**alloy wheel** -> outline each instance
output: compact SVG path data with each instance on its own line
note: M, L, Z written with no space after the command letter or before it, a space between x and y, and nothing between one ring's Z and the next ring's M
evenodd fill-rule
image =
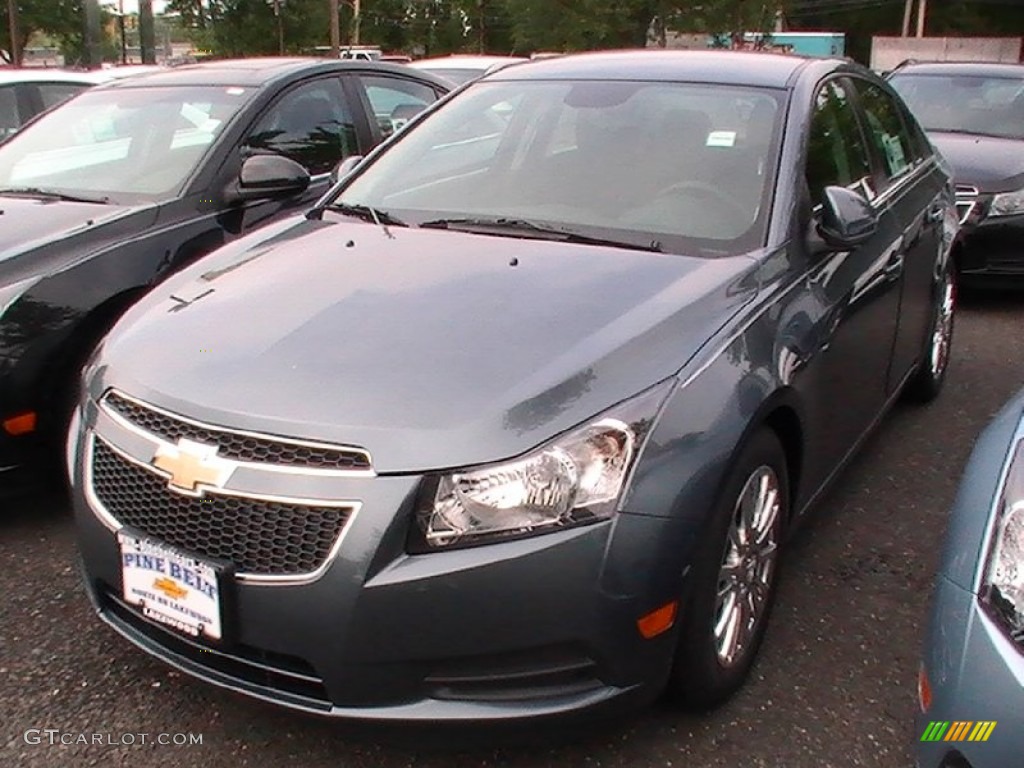
M742 658L766 612L777 565L781 524L781 491L778 476L770 466L762 465L751 474L738 497L728 532L725 550L719 572L713 628L718 661L723 667L731 666Z

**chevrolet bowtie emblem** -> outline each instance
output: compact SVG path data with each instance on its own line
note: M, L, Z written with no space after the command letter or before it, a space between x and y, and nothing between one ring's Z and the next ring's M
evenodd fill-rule
M172 600L180 600L188 594L188 590L180 586L172 579L165 577L154 579L153 587Z
M200 486L219 488L225 484L235 469L235 463L217 456L218 447L202 444L180 437L176 445L163 444L157 448L151 465L169 475L168 487L193 496L201 495Z

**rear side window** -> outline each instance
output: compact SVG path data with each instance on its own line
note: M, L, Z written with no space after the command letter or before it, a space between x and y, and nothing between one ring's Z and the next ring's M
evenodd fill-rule
M824 189L828 186L841 186L861 192L869 199L874 196L871 184L872 172L869 157L857 119L857 114L850 100L847 88L842 82L834 81L823 86L817 94L811 126L807 154L806 177L813 205L822 204Z
M15 86L8 86L0 87L0 141L12 134L17 130L21 123L18 107Z
M364 88L373 113L374 119L380 130L382 138L387 138L405 126L409 120L437 99L437 95L433 89L421 83L396 77L361 75L359 79Z
M39 83L37 86L41 101L44 109L49 109L65 101L82 90L85 86L81 84L65 83Z
M870 140L881 161L883 171L887 182L893 182L910 171L913 167L923 159L919 146L916 146L903 120L901 107L897 100L878 86L861 80L858 85Z

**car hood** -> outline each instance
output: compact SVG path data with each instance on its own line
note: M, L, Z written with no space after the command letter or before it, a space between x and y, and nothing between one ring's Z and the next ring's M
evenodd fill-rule
M975 185L982 193L995 193L1015 190L1024 187L1024 141L976 135L933 132L928 135L933 143L952 166L956 183Z
M111 385L151 403L217 425L360 446L369 450L379 473L463 466L517 455L677 372L687 360L754 292L743 279L756 265L749 257L703 259L611 248L417 229L382 229L369 224L304 221L274 225L243 249L228 246L156 290L126 315L105 342L90 389L94 395Z
M135 207L0 196L0 264L16 260L20 256L46 249L54 244L66 242L70 239L99 242L113 235L111 225L122 222L133 213L144 210L153 211L152 207Z

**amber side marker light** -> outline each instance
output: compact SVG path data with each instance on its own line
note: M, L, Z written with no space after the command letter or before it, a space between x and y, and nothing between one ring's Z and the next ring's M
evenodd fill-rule
M922 713L927 713L931 707L932 701L932 693L926 670L923 664L919 667L918 682L917 689L920 708Z
M673 601L641 617L637 622L637 626L640 633L645 639L651 639L665 632L673 626L677 611L677 601Z
M8 418L3 421L3 428L10 436L18 436L34 432L36 428L37 416L35 412L27 412Z

